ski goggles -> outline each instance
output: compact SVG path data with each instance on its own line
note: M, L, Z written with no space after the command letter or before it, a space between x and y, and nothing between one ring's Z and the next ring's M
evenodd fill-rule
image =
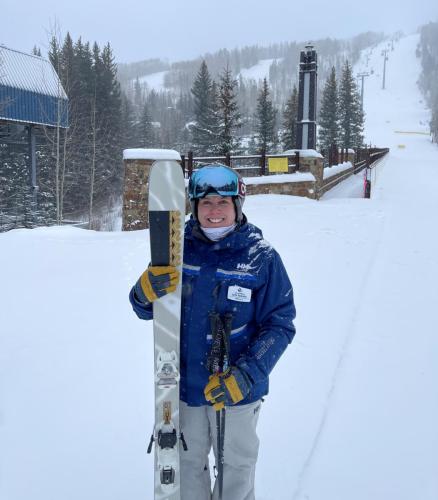
M221 196L245 196L245 186L241 178L230 168L219 165L217 166L206 166L201 168L192 174L189 184L189 190L188 194L190 199L197 199L202 198L211 193L216 193Z

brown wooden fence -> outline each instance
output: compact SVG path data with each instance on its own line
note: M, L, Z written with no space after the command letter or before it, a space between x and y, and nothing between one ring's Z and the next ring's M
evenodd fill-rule
M364 148L356 152L355 156L355 160L351 168L333 176L323 180L318 190L317 197L320 198L323 194L331 189L336 185L345 180L352 175L360 172L365 169L371 169L377 166L381 159L389 152L389 148Z
M196 158L191 151L186 155L181 155L181 161L184 172L189 178L193 170L207 164L220 163L227 165L238 171L245 177L251 177L269 175L268 166L269 158L288 158L288 173L293 173L299 170L300 166L300 155L298 151L292 155L288 154L267 154L263 153L258 155L238 155L212 156L196 156Z
M268 154L264 153L257 155L232 155L228 154L224 156L194 156L190 150L187 155L181 155L181 161L186 178L190 176L194 170L204 165L214 163L221 163L231 167L238 171L245 177L252 177L269 175L268 164L269 158L288 158L288 173L293 173L300 170L300 154L298 150L293 154ZM346 148L340 148L333 146L328 150L322 150L321 153L324 158L323 162L325 167L336 165L350 160L354 166L354 173L358 172L383 156L390 150L387 148L375 148L367 147L354 150L354 155Z

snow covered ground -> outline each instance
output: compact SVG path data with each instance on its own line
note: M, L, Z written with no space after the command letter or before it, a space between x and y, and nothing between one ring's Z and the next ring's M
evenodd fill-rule
M362 179L351 178L319 201L276 195L249 196L244 209L250 219L264 230L265 237L279 250L293 281L298 314L296 338L271 375L271 390L260 415L261 450L257 475L257 500L436 500L438 496L438 338L436 322L438 267L438 238L436 230L438 167L438 149L423 132L429 114L415 85L420 66L415 57L416 35L402 39L388 55L386 88L383 92L377 71L383 63L378 46L370 58L376 73L366 79L365 96L368 142L392 148L385 161L373 173L372 200L360 199L354 188ZM153 459L145 453L153 422L152 328L135 317L126 298L130 288L149 261L148 232L100 233L66 227L11 231L0 236L0 498L6 500L152 500Z

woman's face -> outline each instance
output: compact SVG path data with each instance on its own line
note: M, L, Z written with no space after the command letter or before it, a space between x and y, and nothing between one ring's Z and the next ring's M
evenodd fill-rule
M231 196L224 197L217 195L208 196L199 200L198 205L198 219L201 226L207 228L215 228L231 226L235 221L236 216L234 204Z

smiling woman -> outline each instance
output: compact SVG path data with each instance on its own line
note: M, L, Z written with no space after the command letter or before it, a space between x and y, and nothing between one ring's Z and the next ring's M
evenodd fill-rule
M295 312L292 287L279 255L263 238L261 230L249 223L242 211L245 195L245 184L237 172L224 165L207 165L194 172L189 183L189 193L192 215L185 228L182 287L180 423L189 450L181 452L181 500L254 500L254 482L259 442L256 430L262 397L268 393L269 374L295 334L294 320ZM152 300L164 293L171 293L179 276L170 269L148 268L131 290L130 299L135 312L141 319L151 319L153 314ZM218 473L212 498L208 458L209 452L213 444ZM159 276L167 274L165 284L153 295L149 288L158 287L164 282L151 275L152 271ZM226 416L226 434L223 431Z

